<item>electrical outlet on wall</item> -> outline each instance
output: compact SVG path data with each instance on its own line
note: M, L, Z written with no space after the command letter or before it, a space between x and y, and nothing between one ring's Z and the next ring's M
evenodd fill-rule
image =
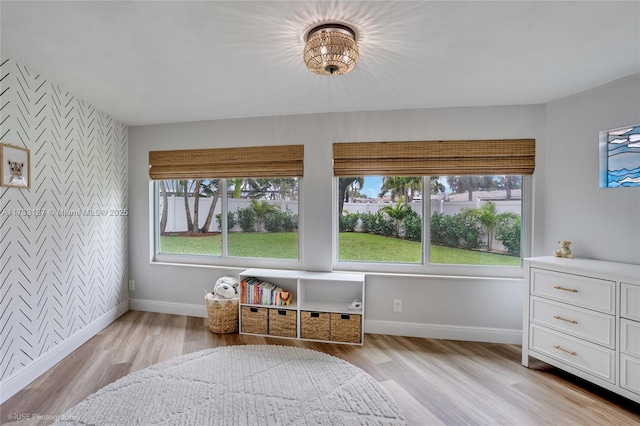
M402 300L400 299L397 299L393 300L393 312L402 312Z
M128 285L129 290L134 291L135 291L135 281L133 280L129 280Z

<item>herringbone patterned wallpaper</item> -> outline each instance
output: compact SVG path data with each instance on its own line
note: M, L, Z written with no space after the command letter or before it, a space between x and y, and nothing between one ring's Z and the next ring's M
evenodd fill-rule
M12 60L1 59L0 64L0 142L30 149L31 156L31 190L0 187L0 380L10 377L127 299L127 127Z

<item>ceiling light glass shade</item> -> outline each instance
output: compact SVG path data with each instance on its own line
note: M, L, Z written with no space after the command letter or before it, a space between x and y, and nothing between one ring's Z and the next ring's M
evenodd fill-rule
M357 63L359 57L359 53L354 31L348 27L340 24L326 24L314 28L307 34L307 41L303 55L304 61L310 71L320 75L339 75L347 73L354 69Z

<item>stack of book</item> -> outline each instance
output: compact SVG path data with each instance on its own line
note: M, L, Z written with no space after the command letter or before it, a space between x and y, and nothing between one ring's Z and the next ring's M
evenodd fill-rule
M249 304L263 305L286 306L291 304L292 296L290 292L279 287L272 283L253 277L244 278L240 283L240 303Z

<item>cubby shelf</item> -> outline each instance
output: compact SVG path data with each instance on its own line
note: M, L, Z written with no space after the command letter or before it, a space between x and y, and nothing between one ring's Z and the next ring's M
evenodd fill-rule
M342 273L250 268L240 273L240 281L252 277L269 282L292 293L293 297L292 305L280 306L240 303L240 333L264 335L271 337L279 337L362 345L364 337L364 325L365 275L357 273ZM348 310L349 306L356 298L363 302L360 310ZM304 337L311 335L330 336L327 340ZM314 315L301 315L310 311ZM296 311L294 315L289 311Z

